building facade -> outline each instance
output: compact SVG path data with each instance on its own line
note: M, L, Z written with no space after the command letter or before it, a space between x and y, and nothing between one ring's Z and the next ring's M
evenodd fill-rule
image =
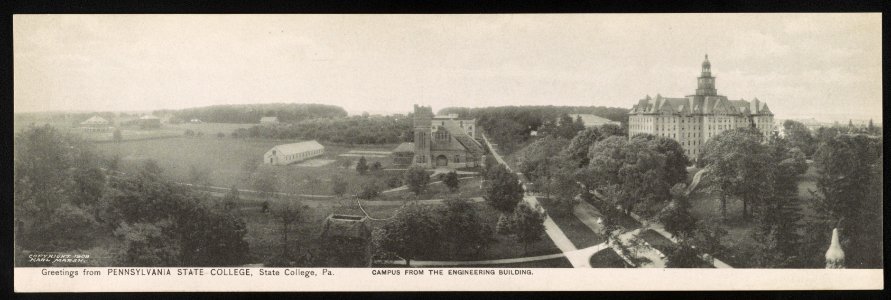
M726 130L745 127L754 127L767 136L774 131L773 115L767 105L756 98L750 101L744 100L730 100L725 96L718 94L715 85L715 78L711 73L711 65L706 54L695 93L682 98L671 98L658 95L653 99L648 95L633 106L629 113L629 138L639 134L647 134L674 139L684 147L687 157L694 161L701 152L706 141Z
M414 129L414 157L413 164L429 168L438 167L449 167L456 168L477 166L484 152L482 145L474 138L479 135L475 120L459 119L457 115L441 116L434 116L430 107L415 105L413 121Z
M273 165L286 165L316 157L324 154L324 146L313 140L303 142L279 145L273 147L264 154L264 164Z

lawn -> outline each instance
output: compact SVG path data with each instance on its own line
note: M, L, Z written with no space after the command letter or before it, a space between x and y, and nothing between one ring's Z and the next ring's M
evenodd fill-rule
M483 193L480 187L480 181L478 177L477 178L461 179L457 190L453 193L443 182L435 182L439 179L432 179L426 190L417 196L412 192L407 189L393 192L383 193L374 200L425 200L434 199L463 198L482 197Z
M555 213L548 213L550 217L570 240L574 244L576 248L581 249L600 244L606 241L605 237L598 234L593 231L573 214ZM538 202L543 206L546 211L556 212L558 210L554 206L553 200L545 198L539 197Z
M625 260L620 256L611 248L607 248L596 253L590 257L589 262L592 268L627 268L629 267Z

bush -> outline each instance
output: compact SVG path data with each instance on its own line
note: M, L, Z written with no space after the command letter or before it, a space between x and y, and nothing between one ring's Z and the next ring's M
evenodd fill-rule
M374 180L370 180L363 184L359 193L357 196L361 199L367 199L365 200L376 198L380 193L380 189L378 185Z

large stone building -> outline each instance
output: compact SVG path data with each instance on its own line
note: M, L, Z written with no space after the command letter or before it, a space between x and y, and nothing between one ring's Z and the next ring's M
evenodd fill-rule
M694 160L698 157L705 142L724 131L744 127L754 127L766 135L771 134L774 129L773 115L766 103L760 101L756 98L750 101L744 100L730 100L725 96L718 94L715 85L715 78L711 74L711 65L706 54L698 82L698 87L694 94L681 98L671 98L658 95L653 99L648 95L633 106L629 113L629 137L639 134L647 133L676 140L682 145L688 157Z
M484 154L484 150L480 142L476 140L478 129L474 119L459 119L457 115L439 116L434 116L432 109L428 107L415 105L413 121L414 128L413 157L412 164L430 168L437 167L449 167L456 168L477 166ZM405 146L401 145L399 153L405 157Z

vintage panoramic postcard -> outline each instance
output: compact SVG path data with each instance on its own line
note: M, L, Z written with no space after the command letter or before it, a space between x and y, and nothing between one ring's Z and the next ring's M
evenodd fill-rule
M16 292L155 291L269 291L776 290L883 289L882 15L875 14L509 14L483 15L14 15L14 259Z

